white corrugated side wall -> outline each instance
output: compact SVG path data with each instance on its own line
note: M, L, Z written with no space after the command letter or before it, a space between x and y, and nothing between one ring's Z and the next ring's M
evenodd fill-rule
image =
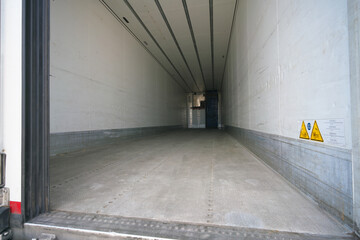
M65 0L51 1L51 54L50 101L51 105L50 122L51 133L146 127L160 126L183 125L186 120L186 96L184 91L158 63L111 14L98 0L79 0L75 1Z
M350 87L349 80L349 49L347 22L347 2L336 0L239 0L236 16L236 20L233 30L222 91L223 97L223 123L227 125L298 139L302 121L308 119L318 120L339 119L343 121L345 138L344 144L339 147L351 149Z

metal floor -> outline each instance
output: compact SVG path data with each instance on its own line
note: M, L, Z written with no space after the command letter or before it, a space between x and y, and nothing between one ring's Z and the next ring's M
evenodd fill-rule
M53 157L50 162L51 196L51 210L110 215L165 221L253 228L291 232L332 235L342 235L350 231L325 213L313 202L300 193L280 176L265 165L250 152L224 131L216 130L178 130L139 139L126 140L100 147Z

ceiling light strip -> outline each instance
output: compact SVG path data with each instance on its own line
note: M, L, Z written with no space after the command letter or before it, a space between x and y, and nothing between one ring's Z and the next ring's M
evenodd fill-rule
M238 0L236 0L235 4L235 8L234 9L232 23L229 38L227 48L226 56L225 60L224 69L223 71L221 83L219 87L220 91L222 90L224 80L226 65L227 65L228 55L230 47L231 39L233 31L234 25L235 25L236 15L238 4Z
M188 25L191 35L193 43L197 58L201 73L204 84L205 90L206 92L206 84L204 75L201 63L197 46L193 29L190 16L187 5L186 0L182 0L183 5L185 13L187 20Z
M214 40L213 23L213 0L209 0L209 4L210 22L210 27L211 45L211 50L212 72L213 90L215 89L215 85L214 70Z
M185 57L182 51L174 33L162 8L160 2L159 4L159 0L155 0L155 2L162 17L174 41L176 46L177 46L178 50L179 51L186 66L189 71L192 78L195 84L195 85L200 92L200 89L196 81Z
M172 66L177 73L188 88L188 90L189 88L191 93L192 91L192 90L179 72L176 68L172 62L161 47L157 41L146 26L139 16L128 1L129 0L123 0L124 2L128 7L137 19L148 34L160 50Z
M104 6L117 20L123 26L144 48L160 65L172 78L186 93L186 90L173 76L161 62L144 44L127 26L121 19L111 8L104 0L99 0Z

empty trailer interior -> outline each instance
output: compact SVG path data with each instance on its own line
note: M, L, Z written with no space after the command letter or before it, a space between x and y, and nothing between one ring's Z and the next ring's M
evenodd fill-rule
M234 1L51 1L50 121L51 145L50 175L51 203L53 210L80 212L202 224L211 224L341 236L350 231L341 224L352 225L353 215L352 147L351 128L348 16L347 1L238 1ZM221 95L221 124L226 130L187 130L187 95L216 89ZM344 125L340 141L329 142L324 134L324 143L298 139L302 121L324 121L336 119ZM194 39L187 18L193 20ZM201 22L201 12L210 20ZM183 2L187 3L188 13L183 9ZM226 2L228 6L221 8L216 6ZM170 28L178 40L174 41ZM192 43L190 48L181 44ZM184 36L175 35L185 31ZM226 23L223 31L218 30Z

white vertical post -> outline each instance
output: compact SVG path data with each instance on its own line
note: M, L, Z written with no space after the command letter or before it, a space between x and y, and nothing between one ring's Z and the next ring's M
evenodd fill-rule
M10 201L21 203L21 176L22 142L22 26L22 4L23 0L1 0L1 57L0 61L1 65L1 96L2 112L1 116L2 128L2 145L3 149L7 156L6 177L6 186L10 188Z
M360 148L360 100L360 22L360 0L348 0L348 12L349 34L350 67L350 75L351 97L351 101L352 143L353 178L353 205L354 227L355 232L359 235L360 218Z

